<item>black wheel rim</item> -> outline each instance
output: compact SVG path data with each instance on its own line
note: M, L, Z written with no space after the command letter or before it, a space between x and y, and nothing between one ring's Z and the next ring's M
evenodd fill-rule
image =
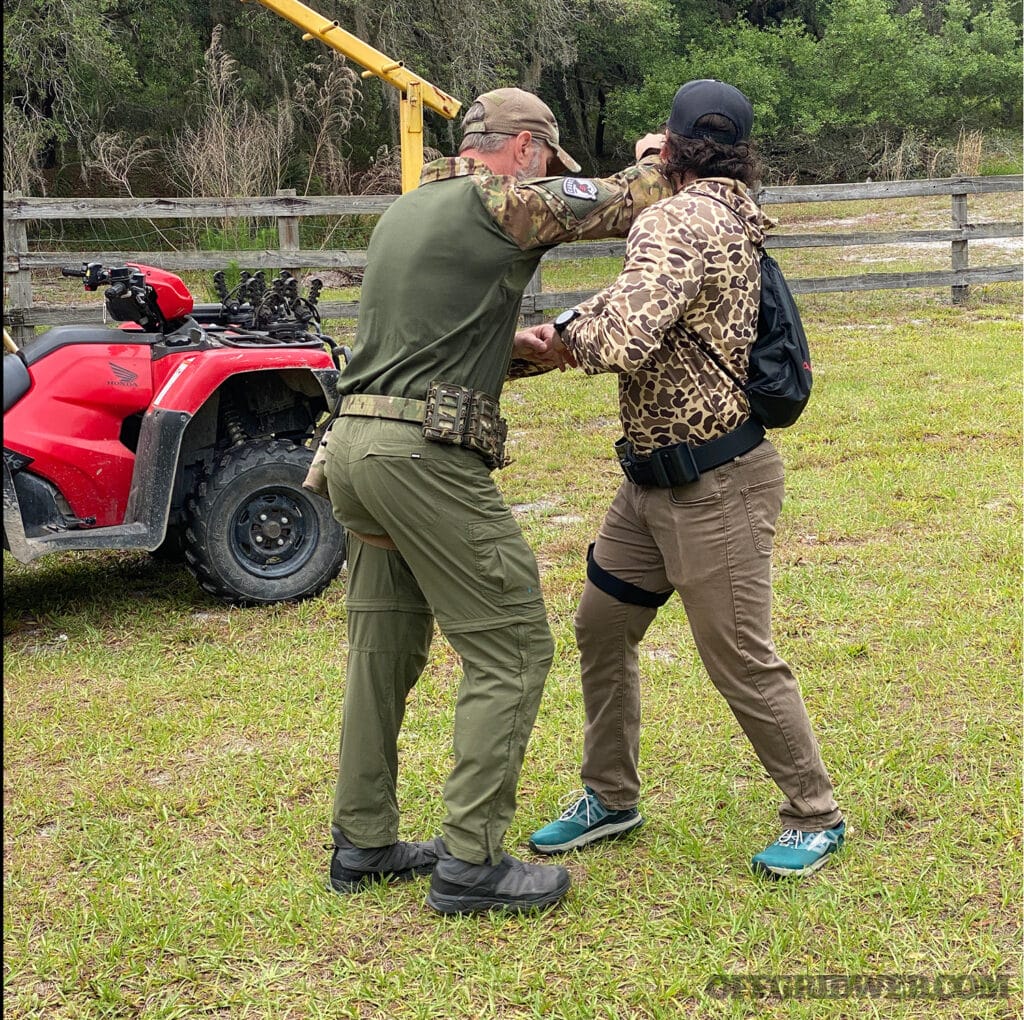
M250 573L266 578L279 578L295 573L313 556L319 536L319 528L315 512L309 501L295 492L267 487L251 494L236 510L229 525L231 550L237 561Z

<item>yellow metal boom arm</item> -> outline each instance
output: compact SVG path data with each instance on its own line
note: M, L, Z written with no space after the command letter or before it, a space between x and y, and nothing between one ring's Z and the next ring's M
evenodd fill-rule
M331 21L297 0L256 0L261 4L302 30L304 40L318 39L362 66L364 70L363 77L377 76L400 91L400 146L403 193L417 186L423 161L423 105L451 120L461 109L461 103L435 86L410 72L401 61L395 61L345 30L335 21Z

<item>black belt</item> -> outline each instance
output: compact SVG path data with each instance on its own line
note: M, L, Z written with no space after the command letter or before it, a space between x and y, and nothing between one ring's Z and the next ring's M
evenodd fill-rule
M727 462L753 449L765 438L765 428L752 418L732 432L697 446L681 443L655 450L649 457L636 456L630 443L624 438L617 441L615 447L623 472L629 480L638 485L663 488L689 484L696 481L700 474Z

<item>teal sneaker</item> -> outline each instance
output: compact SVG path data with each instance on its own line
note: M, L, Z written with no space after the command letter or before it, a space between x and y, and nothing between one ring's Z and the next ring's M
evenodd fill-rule
M752 858L751 867L754 872L772 877L801 877L812 873L822 867L831 855L835 853L843 846L846 828L843 820L837 827L817 832L807 832L796 829L785 829L777 841Z
M597 796L589 787L585 787L582 795L571 804L558 819L533 833L528 842L531 849L542 854L554 854L585 846L596 841L617 836L642 825L644 820L635 808L616 811L610 811L604 807Z

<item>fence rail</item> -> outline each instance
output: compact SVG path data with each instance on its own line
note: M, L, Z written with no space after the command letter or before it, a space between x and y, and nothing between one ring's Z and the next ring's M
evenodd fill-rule
M298 196L286 189L273 196L249 198L36 198L4 193L4 240L3 267L6 295L3 320L20 343L32 335L35 326L102 322L102 307L97 304L51 307L33 302L32 273L82 260L80 252L30 250L27 225L34 220L174 220L260 218L277 220L279 248L253 251L91 251L88 260L106 263L138 262L176 271L219 269L232 262L249 269L361 269L366 263L365 249L302 250L297 223L304 217L378 215L388 208L397 196ZM1024 276L1021 264L975 267L968 265L968 244L974 241L1022 236L1021 222L971 223L968 214L968 196L1022 190L1022 176L962 177L931 180L764 188L756 197L763 206L795 203L873 200L950 195L952 223L948 229L847 233L770 235L765 247L779 249L922 243L949 243L950 270L790 279L794 293L886 289L950 287L953 303L965 301L971 284L1020 281ZM522 311L527 322L543 321L545 310L572 306L594 291L544 292L540 266L524 296ZM543 262L624 255L624 241L565 244L547 253ZM358 302L322 302L324 317L356 317Z

